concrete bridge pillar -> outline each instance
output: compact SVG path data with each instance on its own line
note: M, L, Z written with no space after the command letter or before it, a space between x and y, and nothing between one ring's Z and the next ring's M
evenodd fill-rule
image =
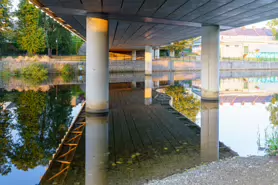
M145 75L152 75L152 47L150 46L145 46Z
M207 102L202 101L201 106L201 158L202 162L209 162L214 161L219 159L219 106L218 102L207 101Z
M160 48L156 48L155 51L155 59L159 59L160 57Z
M155 49L153 47L151 51L152 51L152 60L156 59L155 58Z
M175 57L175 51L173 50L174 51L170 51L170 57L173 58Z
M174 59L173 59L175 56L175 51L170 51L170 55L169 66L169 70L170 72L174 71Z
M156 81L154 81L154 87L159 88L160 86L160 81L158 80Z
M144 95L145 101L145 105L151 105L152 103L152 91L153 85L152 76L148 75L149 76L145 76L145 86Z
M132 60L135 61L136 61L136 50L132 50Z
M218 100L219 96L219 68L220 64L219 60L220 40L220 31L219 26L203 26L202 29L202 44L201 59L202 67L201 72L202 94L202 99L207 100Z
M137 82L136 81L132 81L131 83L131 87L134 88L138 87L137 86Z
M106 171L108 163L108 118L107 114L101 115L94 115L90 114L92 115L86 116L86 128L85 143L86 147L85 154L85 161L86 159L85 165L86 171L85 184L88 185L98 184L101 185L107 184L107 178Z
M86 53L87 57L86 68L86 112L93 113L99 113L108 112L109 108L109 39L108 20L97 18L91 17L87 17L86 33L87 41Z

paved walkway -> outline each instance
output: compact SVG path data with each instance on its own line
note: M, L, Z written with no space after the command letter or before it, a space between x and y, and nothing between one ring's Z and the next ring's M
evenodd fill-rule
M215 162L207 165L201 166L183 173L173 175L164 179L152 182L144 185L278 185L278 158L276 157L271 158L265 157L253 157L243 158L237 157L225 161Z

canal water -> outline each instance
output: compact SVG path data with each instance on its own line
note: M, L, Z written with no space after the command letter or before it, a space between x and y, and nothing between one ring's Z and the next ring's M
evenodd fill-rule
M91 126L85 129L68 171L61 182L55 184L85 184L85 179L89 176L95 177L95 181L86 184L143 184L155 179L161 178L190 168L205 162L236 156L246 157L253 155L259 156L270 155L275 155L278 147L278 73L274 71L257 71L252 73L226 72L221 73L220 88L221 92L219 102L210 103L200 101L200 76L199 72L167 73L154 73L152 78L145 79L144 74L137 73L111 74L110 79L110 90L117 92L111 100L118 103L109 103L116 109L112 118L88 118L87 122L91 122L95 125L107 125L107 127ZM17 78L12 78L8 80L2 80L0 84L0 153L0 185L22 185L53 184L53 182L40 182L49 167L49 163L66 133L80 111L85 100L85 85L84 76L78 76L71 81L64 82L60 77L54 76L40 84L33 84ZM154 107L151 111L164 109L176 116L178 111L186 117L188 128L194 130L192 137L192 145L183 141L181 148L177 147L172 152L169 145L158 145L161 149L144 153L143 151L131 153L130 160L117 157L126 146L125 138L120 139L114 138L114 142L120 143L113 145L109 134L114 131L118 132L109 122L117 123L117 118L120 114L115 107L124 102L116 100L125 99L125 95L141 101L140 110L145 114L143 106ZM168 133L178 133L181 126L175 128L176 119L184 119L177 116L173 117L173 121L163 121L163 115L157 115L156 120L160 119L164 126L152 127L146 134L137 138L144 143L144 137L152 139L167 137ZM141 115L137 117L125 117L127 122L135 122L147 115ZM114 133L114 137L121 137L121 133L124 133L124 127L122 123L120 133ZM163 104L170 100L167 94L174 98L169 102L174 108ZM127 105L131 109L137 109L137 103ZM153 130L161 128L161 136ZM98 157L99 152L108 157ZM92 162L94 158L99 159L99 163ZM89 175L85 172L85 168L91 170ZM116 155L115 160L111 161L111 155ZM107 159L107 164L102 164L103 159ZM171 122L171 126L167 127L167 122ZM93 164L89 168L85 164ZM140 131L140 124L136 129ZM131 131L130 138L134 138ZM102 133L109 133L102 137ZM100 142L93 142L97 138ZM175 88L168 87L174 84ZM148 89L152 88L152 94ZM129 114L128 110L123 114ZM88 142L93 144L87 146ZM166 94L159 94L158 91ZM134 101L130 100L126 103Z

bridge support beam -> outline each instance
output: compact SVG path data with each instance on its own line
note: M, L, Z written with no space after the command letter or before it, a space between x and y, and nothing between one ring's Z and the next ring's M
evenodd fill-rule
M152 47L150 46L145 46L145 75L152 75Z
M136 61L136 50L132 50L132 61Z
M87 57L86 68L86 112L93 113L101 113L108 112L109 108L109 39L108 32L109 34L108 25L108 20L97 18L91 17L87 17L86 33L87 41L86 53Z
M155 51L155 59L160 59L160 48L156 48Z
M209 162L214 161L219 159L219 106L218 102L210 102L212 101L206 102L202 101L201 108L201 129L201 158L202 162Z
M207 100L218 100L219 96L219 68L220 64L219 60L220 34L220 30L219 26L203 26L202 29L202 50L201 55L202 67L201 72L202 94L202 99Z

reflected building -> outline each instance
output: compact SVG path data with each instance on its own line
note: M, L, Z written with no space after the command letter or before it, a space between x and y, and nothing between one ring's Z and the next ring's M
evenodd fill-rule
M219 159L219 102L215 102L203 101L201 103L201 158L202 162L208 162L215 161Z
M85 161L86 159L85 166L86 171L85 184L88 185L107 185L107 178L106 171L107 173L108 153L108 115L102 115L88 114L87 112L86 119L86 133L85 140L86 146L85 153Z

